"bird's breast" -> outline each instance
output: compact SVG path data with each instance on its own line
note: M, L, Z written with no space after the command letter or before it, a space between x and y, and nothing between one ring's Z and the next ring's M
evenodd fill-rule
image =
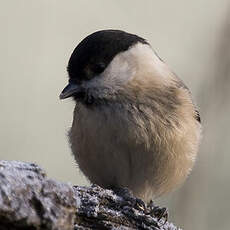
M82 104L77 105L75 109L73 122L69 137L74 156L80 168L90 181L106 188L119 187L128 187L137 196L146 200L150 197L164 193L170 190L185 179L192 167L197 150L197 146L199 141L199 134L194 116L182 122L175 128L167 118L167 122L148 106L139 106L138 109L135 105L126 103L127 104L114 104L110 106L87 107ZM172 122L176 119L173 117ZM191 124L187 125L188 121ZM169 114L169 117L173 115Z

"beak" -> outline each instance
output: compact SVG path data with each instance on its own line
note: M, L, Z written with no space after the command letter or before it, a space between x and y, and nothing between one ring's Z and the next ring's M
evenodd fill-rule
M81 87L78 85L74 83L69 83L63 90L60 95L59 97L60 99L64 99L72 96L75 94L81 94L83 92L82 87Z

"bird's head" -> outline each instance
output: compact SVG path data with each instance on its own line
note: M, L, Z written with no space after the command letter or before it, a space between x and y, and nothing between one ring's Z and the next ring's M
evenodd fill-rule
M69 97L73 97L77 101L88 104L92 104L95 102L105 101L116 97L121 89L125 89L128 84L138 77L150 75L149 71L156 71L160 72L160 69L156 70L158 67L154 69L152 65L158 65L162 62L156 55L146 40L136 35L117 30L103 30L94 33L88 36L80 42L74 50L69 60L67 68L69 79L69 84L65 87L60 95L60 99L64 99Z

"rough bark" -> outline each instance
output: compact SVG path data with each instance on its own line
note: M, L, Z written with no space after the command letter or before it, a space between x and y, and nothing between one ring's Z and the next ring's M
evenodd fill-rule
M165 217L159 218L159 209L153 209L151 214L145 209L141 205L138 200L131 196L129 198L117 195L113 191L104 189L94 185L90 187L71 186L70 184L61 183L47 178L45 173L41 168L34 164L12 161L0 161L0 230L6 230L21 229L29 230L50 229L54 230L89 229L143 229L180 230L172 224L166 221Z

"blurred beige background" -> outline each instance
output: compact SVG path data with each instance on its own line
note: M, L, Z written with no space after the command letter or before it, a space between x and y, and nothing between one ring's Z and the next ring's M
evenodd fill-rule
M82 185L89 184L79 172L68 147L66 133L71 124L74 103L70 100L59 101L58 96L67 81L66 67L68 59L73 49L81 39L90 33L100 29L105 29L109 28L120 29L135 33L148 39L158 53L185 82L189 86L200 109L204 128L204 136L198 160L195 169L183 187L167 197L159 201L162 205L169 206L170 212L170 219L186 230L214 230L219 229L230 230L230 204L229 200L230 190L229 177L230 171L230 130L230 101L230 0L200 0L186 1L182 0L166 1L147 0L143 1L127 0L118 0L114 1L102 0L93 1L87 0L38 0L0 0L0 119L0 159L28 161L35 162L44 168L49 176L65 182Z

